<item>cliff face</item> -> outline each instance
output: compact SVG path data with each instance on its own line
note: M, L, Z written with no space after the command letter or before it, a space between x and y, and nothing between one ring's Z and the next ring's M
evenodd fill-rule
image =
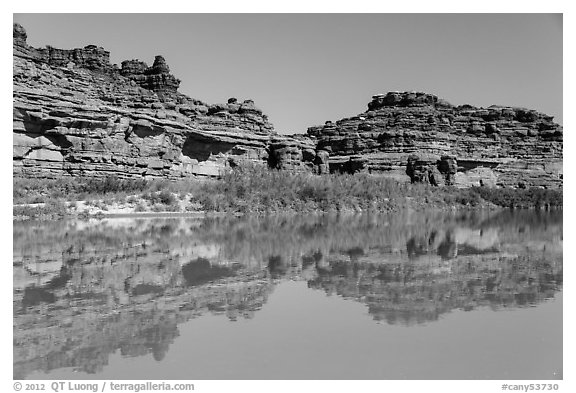
M247 161L267 164L271 153L275 156L272 164L311 168L315 157L314 144L276 135L272 124L252 100L239 101L232 97L226 104L210 105L177 92L180 81L173 75L162 56L157 56L152 66L136 60L123 61L121 69L109 63L109 52L92 45L80 49L64 50L51 48L37 49L26 44L26 32L20 25L14 24L13 39L13 81L14 87L13 166L14 174L21 176L55 178L68 175L175 178L200 175L217 176L223 168L239 165ZM283 156L291 149L297 151L300 157L294 162ZM302 159L302 149L312 150L308 161Z
M503 186L535 186L554 187L562 185L562 127L553 122L553 117L528 109L496 106L478 108L468 105L454 106L431 94L407 92L391 92L385 95L375 95L364 113L321 126L308 128L308 134L318 139L318 149L326 150L330 156L329 163L331 169L346 172L364 170L405 179L407 174L412 180L439 184Z
M16 176L55 178L62 176L98 176L179 178L193 176L218 176L223 169L251 162L281 169L310 171L316 173L366 171L394 177L400 180L462 186L481 185L558 187L562 185L562 127L552 121L552 117L527 109L504 107L477 108L466 105L456 107L429 93L394 93L375 95L363 114L308 129L308 135L282 136L276 134L266 115L249 100L230 98L226 104L208 104L178 92L180 81L173 75L163 56L156 56L152 66L138 60L124 60L119 67L109 62L109 52L93 45L69 50L51 48L37 49L28 45L26 32L19 24L13 24L13 84L14 88L13 171Z

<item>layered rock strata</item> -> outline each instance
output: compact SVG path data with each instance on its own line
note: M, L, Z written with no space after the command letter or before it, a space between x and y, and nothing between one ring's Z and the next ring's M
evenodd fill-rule
M110 62L110 53L102 48L94 45L89 45L83 48L77 48L69 50L55 48L48 46L45 48L33 48L27 44L27 34L24 28L18 24L14 24L13 31L13 46L14 56L33 61L40 62L56 67L71 67L76 66L86 68L92 70L97 70L105 72L112 72L115 68Z
M161 99L173 95L177 90L180 84L180 80L173 76L163 56L156 56L152 67L148 67L146 63L135 60L131 60L123 61L121 67L120 74L134 81L140 86L146 89L151 90L157 93Z
M180 81L173 75L162 56L157 56L151 67L137 60L123 61L121 69L109 63L109 53L92 45L81 49L63 50L51 48L37 49L26 44L27 33L20 25L14 24L13 42L14 52L13 81L14 85L13 166L14 175L30 177L55 178L62 176L98 176L179 178L190 176L218 176L224 168L236 166L249 162L280 167L314 168L316 156L313 143L277 135L267 117L251 100L239 101L235 98L229 99L227 103L210 105L177 92Z
M558 187L562 185L562 156L563 134L562 127L553 122L553 117L529 109L497 106L478 108L468 105L454 106L432 94L409 92L391 92L374 96L366 111L356 116L308 128L308 135L317 139L317 149L327 151L330 156L329 163L331 171L352 172L365 170L374 173L379 173L405 180L420 181L436 184L453 184L459 186L481 185Z
M21 25L13 24L13 89L14 93L13 172L16 176L55 178L62 176L80 176L157 177L173 179L194 176L218 176L225 168L236 167L249 162L276 168L317 173L343 172L350 173L365 172L389 176L402 181L424 182L436 185L530 187L562 187L562 129L550 116L528 109L497 106L478 108L468 105L454 106L432 94L409 92L393 92L375 95L363 114L307 129L307 135L278 136L266 115L251 101L231 98L224 104L208 104L178 92L180 81L172 74L164 56L156 56L152 66L138 60L124 60L119 67L110 63L109 52L93 45L75 49L34 48L27 44L27 33Z

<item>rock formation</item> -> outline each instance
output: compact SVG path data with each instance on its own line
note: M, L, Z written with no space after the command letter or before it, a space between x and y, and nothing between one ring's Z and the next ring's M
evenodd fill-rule
M157 55L152 66L137 60L123 61L120 69L109 62L109 52L91 45L81 49L63 50L51 48L37 49L26 44L27 34L22 26L14 23L13 36L14 59L13 78L14 87L13 170L16 176L55 178L62 176L98 176L179 178L189 176L218 176L224 168L240 165L247 161L270 165L313 167L316 157L313 143L277 135L267 117L251 100L239 101L235 98L229 99L227 103L210 105L177 92L180 81L172 74L164 58ZM294 161L291 154L298 149L307 149L306 155L295 153L297 163L283 164ZM274 151L274 160L269 160L271 147Z
M148 67L146 63L135 60L129 60L122 62L122 66L120 74L134 81L140 86L146 89L156 92L161 99L168 98L176 93L181 81L172 75L164 57L160 55L156 57L152 67Z
M40 62L56 67L70 67L74 66L81 67L91 70L97 70L105 72L111 72L115 68L110 64L109 57L109 52L100 47L93 45L89 45L83 48L77 48L69 50L58 49L50 46L41 49L33 48L27 44L27 34L24 28L18 24L14 24L13 31L13 44L14 56L33 61Z
M354 117L344 119L308 129L308 134L317 139L317 149L326 151L330 154L329 163L331 171L352 172L363 170L412 181L463 186L475 185L516 187L522 184L543 187L557 187L562 185L562 127L553 122L553 117L534 111L521 108L494 106L479 108L468 105L454 106L431 94L411 92L391 92L373 96L367 111Z
M402 181L423 182L438 185L457 185L562 187L562 129L550 116L528 109L494 106L479 109L468 105L454 106L430 94L409 92L374 95L367 111L357 116L309 128L307 135L282 136L277 134L265 114L250 100L229 99L227 103L211 105L177 92L181 81L172 74L164 56L156 56L152 66L136 59L123 61L120 68L109 61L109 52L93 45L67 50L52 48L37 49L27 45L27 33L21 25L13 24L13 84L14 88L13 171L15 176L54 178L69 176L159 177L173 179L192 176L218 176L224 168L235 167L250 162L281 169L305 171L321 174L332 172L366 172L390 176Z
M428 156L413 154L408 157L406 171L412 182L421 183L425 183L437 186L450 185L454 185L454 177L457 172L456 158L448 156L443 156L439 159L435 156Z

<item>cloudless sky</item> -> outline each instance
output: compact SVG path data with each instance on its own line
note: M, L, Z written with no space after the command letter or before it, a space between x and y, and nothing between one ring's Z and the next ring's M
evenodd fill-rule
M562 125L562 14L14 14L14 21L22 24L28 32L28 44L37 47L52 46L65 49L95 44L111 52L111 62L119 64L126 59L139 59L151 65L155 55L160 54L165 57L174 75L182 80L180 92L209 103L225 102L231 96L241 100L251 98L267 115L279 133L304 133L309 126L354 115L364 111L373 94L396 90L413 90L433 93L456 105L466 103L478 106L488 106L494 104L527 107L552 115Z

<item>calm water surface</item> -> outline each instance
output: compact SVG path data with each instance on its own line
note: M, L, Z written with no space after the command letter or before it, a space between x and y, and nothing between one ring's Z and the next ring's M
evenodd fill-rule
M110 219L99 221L74 221L13 223L14 281L14 379L562 379L562 213L495 212L485 213L334 217L330 216L196 219Z

